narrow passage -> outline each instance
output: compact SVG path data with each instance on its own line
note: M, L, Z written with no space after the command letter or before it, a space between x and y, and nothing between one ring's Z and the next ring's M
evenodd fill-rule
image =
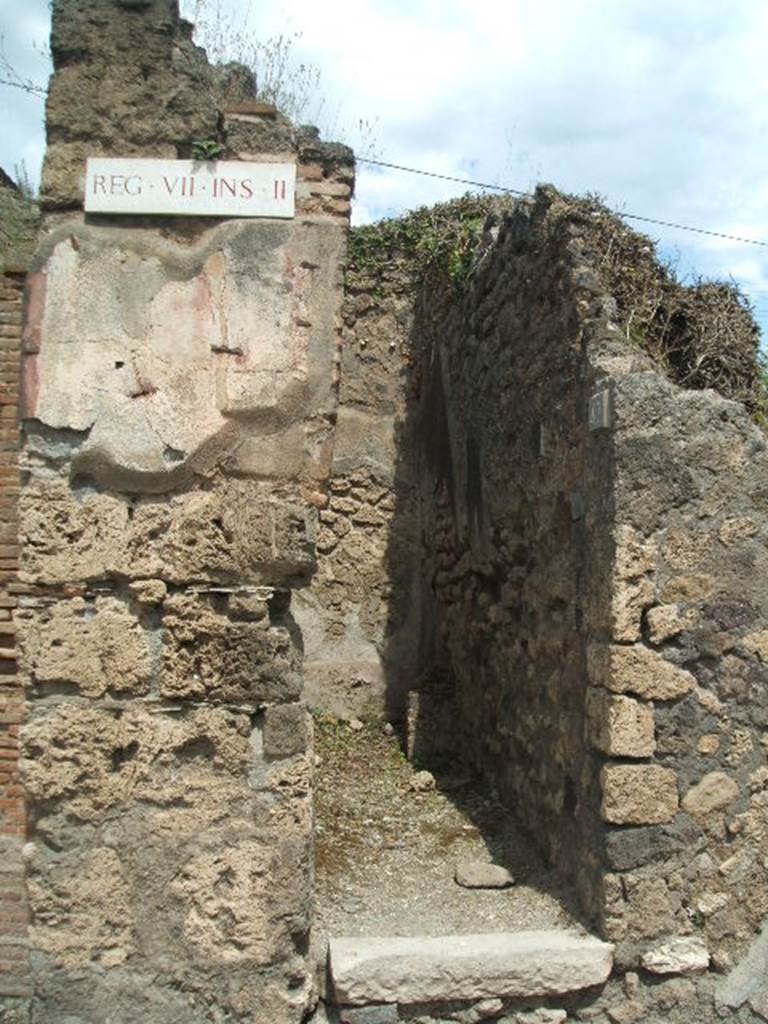
M436 935L564 928L583 930L565 908L564 893L558 889L554 873L548 870L492 793L482 790L470 776L455 769L431 775L406 761L397 738L383 722L349 723L325 714L315 715L316 783L315 787L316 919L315 939L319 950L328 935ZM515 883L507 888L466 888L456 882L457 867L492 863L509 870Z

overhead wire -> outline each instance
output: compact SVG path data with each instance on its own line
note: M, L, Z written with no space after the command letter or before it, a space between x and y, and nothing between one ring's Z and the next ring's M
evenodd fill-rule
M358 163L372 165L423 176L511 194L523 197L531 197L532 193L518 189L415 168L370 158L358 158ZM616 210L611 210L615 215L625 219L630 219L659 226L667 227L756 246L768 248L768 242L713 230Z

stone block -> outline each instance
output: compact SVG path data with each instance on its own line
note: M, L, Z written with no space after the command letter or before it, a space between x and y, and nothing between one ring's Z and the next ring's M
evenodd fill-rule
M272 596L272 591L268 589L264 589L257 591L236 591L230 594L228 604L228 616L235 620L260 621L268 617L269 613L268 603Z
M501 889L506 888L514 884L514 879L512 875L507 869L500 865L476 861L463 861L456 865L454 876L457 884L463 887L472 889L483 888Z
M143 627L126 602L116 597L106 596L88 600L78 597L37 609L29 608L17 613L18 634L22 652L22 670L27 686L43 695L66 688L85 697L98 698L107 693L138 696L148 692L154 676L154 637Z
M129 587L130 591L138 602L143 605L154 606L158 605L162 603L167 593L167 587L163 580L156 579L154 580L143 580L132 583Z
M610 830L606 837L606 853L611 869L618 871L625 871L668 858L683 851L696 849L703 836L701 830L688 816L681 815L673 822L665 826L647 826Z
M232 994L250 983L259 969L295 959L295 940L308 932L311 896L311 811L308 760L273 769L258 755L249 716L207 706L174 713L133 701L130 707L108 711L93 705L70 704L40 709L26 723L23 736L26 789L38 810L34 835L25 850L31 907L36 923L32 939L42 984L104 985L105 977L146 974L148 989L156 995L195 983L209 1004L226 1006ZM258 985L247 1010L260 1006ZM83 989L78 997L84 1006L90 998Z
M683 809L698 819L704 819L711 813L725 808L739 796L739 786L735 779L720 771L715 771L707 774L687 791L682 802Z
M303 703L289 703L270 707L265 710L263 732L263 750L266 757L272 759L279 759L306 752L311 744L312 736L312 719Z
M29 882L30 905L38 919L34 945L37 952L51 956L60 969L82 969L96 963L103 969L119 966L136 952L134 936L135 914L125 867L116 851L109 847L96 845L42 866L42 857L32 861ZM51 927L52 920L62 921L61 927Z
M693 675L666 660L654 651L641 645L614 645L592 644L588 653L589 672L592 683L617 693L630 693L648 700L671 700L680 698L694 689L696 681Z
M134 507L132 526L126 553L127 571L132 575L159 576L166 580L182 583L208 580L234 583L278 585L285 580L309 573L314 566L312 520L298 491L284 489L278 497L269 483L231 480L209 491L193 492L165 501L149 500Z
M768 989L751 997L749 1001L750 1007L761 1020L768 1021Z
M727 519L723 521L718 532L718 536L722 544L728 547L739 543L752 537L758 532L759 525L752 517L736 516Z
M539 1009L527 1011L522 1011L515 1014L510 1018L506 1018L501 1024L564 1024L567 1020L567 1011L560 1009L539 1008Z
M643 609L652 601L655 587L654 573L656 566L656 546L652 540L648 540L630 526L620 525L615 532L614 575L612 593L612 618L614 639L621 641L635 641L640 638Z
M20 569L20 579L27 583L60 584L79 580L102 579L125 571L127 561L125 551L130 534L127 502L114 495L90 493L80 496L73 494L65 479L33 479L22 489L19 500L19 514L24 540Z
M720 747L721 739L719 735L712 733L701 735L697 743L697 751L703 756L714 756Z
M671 821L677 813L679 800L676 774L673 770L654 765L609 765L603 767L601 772L602 802L601 812L604 820L613 824L656 824Z
M625 940L634 941L668 935L686 925L689 920L683 909L679 893L669 887L664 877L652 874L644 875L604 875L604 910L603 927L607 936L613 940Z
M627 432L616 447L615 459L617 468L615 485L617 511L623 520L631 522L649 536L664 522L670 508L678 507L695 498L699 492L698 484L692 471L668 442L666 435L660 431L643 431L638 433ZM630 413L628 404L636 402L637 394L631 394L647 387L649 392L656 389L660 377L649 374L631 374L616 381L615 392L617 416L624 423L627 417L646 414L636 406ZM650 400L655 403L659 395Z
M504 1001L497 998L480 1000L469 1008L458 1013L457 1018L460 1024L480 1024L484 1021L497 1020L504 1009Z
M611 1024L639 1024L646 1015L646 1007L638 1001L631 1000L624 1003L611 1007L607 1008L606 1012Z
M245 773L249 755L250 723L247 716L208 707L192 709L176 718L152 713L151 708L135 701L125 711L120 707L108 711L100 706L68 702L49 708L32 705L21 734L23 758L21 766L28 795L32 802L44 802L47 814L54 814L60 806L82 821L96 821L105 814L113 814L124 800L144 800L156 807L179 799L181 807L189 805L183 794L190 776L197 773L201 780L216 776L216 784L223 793L228 775L238 778Z
M376 474L377 478L391 484L397 459L396 446L395 417L384 412L379 413L362 411L358 408L349 406L340 408L337 423L333 459L333 470L335 475L351 472L362 467Z
M601 688L592 687L588 692L587 705L588 724L590 741L596 749L609 756L641 758L652 756L655 748L654 717L652 705L624 696L611 693Z
M768 663L768 630L761 630L749 634L742 639L741 643L744 648L749 652L756 655L764 663Z
M646 611L646 618L649 639L654 644L658 645L688 629L692 628L698 620L696 609L683 609L679 604L668 604L666 605L658 605Z
M524 997L563 994L603 983L611 972L614 947L595 939L559 931L531 932L431 937L422 936L382 938L331 938L329 953L329 966L337 1001L343 1005L364 1005L368 1003L422 1003L502 997Z
M269 876L273 853L264 843L255 838L234 838L223 848L218 844L213 850L196 852L180 866L170 885L170 894L181 904L184 923L184 939L195 960L201 964L227 966L247 963L254 967L269 964L275 957L274 938L271 932L267 907L272 880Z
M172 497L147 497L135 502L115 494L103 493L87 488L73 493L65 479L33 478L20 496L20 515L26 540L19 577L25 582L51 585L116 577L132 579L160 579L167 583L212 582L274 585L309 573L314 566L314 522L297 490L283 489L278 500L269 484L233 479L204 491L191 491Z
M236 475L278 479L300 477L304 463L308 456L308 444L303 425L293 424L285 430L265 436L246 437L226 462L226 470Z
M748 1000L768 996L768 922L764 922L761 930L739 961L727 975L719 981L715 996L717 1004L736 1010Z
M698 569L708 557L714 540L709 531L673 528L666 531L662 546L662 551L665 562L672 569L678 572L689 572L694 569Z
M700 602L706 600L715 590L715 580L712 575L705 573L692 573L672 577L665 583L661 593L662 599L666 602L673 603L677 602L684 603Z
M642 966L651 973L664 975L671 974L690 974L708 969L710 957L708 950L702 939L694 936L687 936L670 940L647 951L641 958Z
M293 639L286 625L269 619L257 621L232 620L215 593L176 593L165 599L163 620L163 664L160 686L161 695L166 699L205 700L247 704L254 707L265 702L297 700L301 690L301 676L298 655Z
M339 1012L339 1024L397 1024L400 1020L397 1004L381 1004L362 1007L343 1007Z

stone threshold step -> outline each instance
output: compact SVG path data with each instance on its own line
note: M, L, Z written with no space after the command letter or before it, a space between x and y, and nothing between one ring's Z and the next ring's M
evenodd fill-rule
M614 947L595 938L568 931L549 930L465 935L394 937L342 937L329 939L329 971L337 1004L343 1006L390 1003L422 1003L489 998L561 995L604 983L612 971Z

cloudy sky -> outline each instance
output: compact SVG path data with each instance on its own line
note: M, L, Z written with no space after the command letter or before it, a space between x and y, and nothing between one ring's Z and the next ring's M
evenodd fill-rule
M768 242L768 4L765 0L518 0L481 4L463 0L365 0L331 6L311 0L235 2L206 0L208 9L220 1L230 25L263 40L282 32L300 32L293 56L321 69L321 89L304 116L359 147L372 143L383 161L526 190L545 180L567 191L599 193L611 208ZM736 279L751 298L768 335L768 248L701 236L670 228L648 227L666 258L676 262L680 273ZM462 193L463 186L363 165L359 168L355 217L359 223ZM42 103L0 86L0 165L9 170L23 158L35 177L42 153ZM44 81L48 70L33 46L45 40L48 0L0 0L0 28L7 54L23 74ZM354 127L361 118L374 127L361 141ZM184 0L190 14L197 0Z

